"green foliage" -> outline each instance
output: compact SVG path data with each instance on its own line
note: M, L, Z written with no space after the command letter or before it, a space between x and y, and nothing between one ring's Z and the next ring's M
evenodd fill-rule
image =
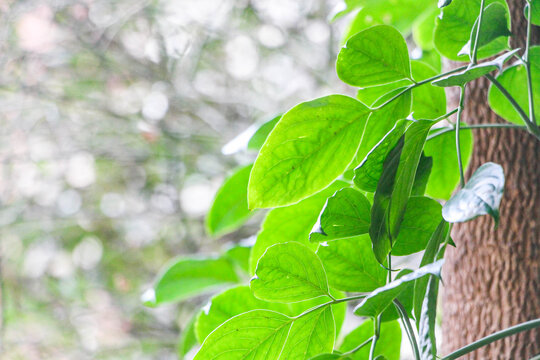
M377 25L362 31L350 38L340 52L338 56L336 67L337 73L340 79L353 86L364 87L389 83L411 77L411 71L409 58L407 48L405 41L400 33L392 27L384 25ZM380 46L380 42L384 42L387 46Z
M328 199L323 209L315 226L310 234L310 241L324 241L350 237L367 233L369 230L371 204L362 193L352 188L345 188L340 190Z
M218 191L206 220L206 225L208 233L215 236L224 234L238 228L253 213L248 210L247 203L247 187L252 165L248 165L238 170L226 180Z
M298 105L283 115L263 146L252 169L248 189L248 204L251 209L258 208L289 205L299 201L325 188L344 171L354 157L369 114L369 109L355 99L340 95L333 95ZM336 159L335 154L341 154Z
M499 221L499 210L498 210L503 193L505 180L503 169L500 165L489 162L479 167L471 177L465 187L453 196L443 207L442 214L445 220L449 222L463 222L473 219L478 216L488 214L492 216L497 225Z
M528 95L526 89L527 79L526 68L522 65L515 65L505 69L497 78L497 79L516 101L519 106L529 115L528 106ZM509 101L501 92L501 91L492 85L490 88L488 98L490 106L494 112L508 121L517 124L523 124L523 121L514 107ZM534 110L536 114L540 114L540 46L535 46L530 48L530 55L532 84L534 103Z
M522 60L513 49L493 60L479 63L476 59L488 57L508 48L509 23L508 8L504 0L439 0L442 17L436 20L436 5L407 0L393 7L388 0L350 0L341 15L361 7L348 31L346 45L339 53L336 65L337 75L348 85L359 87L356 99L341 95L332 95L297 105L283 115L263 124L251 139L248 149L261 149L250 172L247 166L224 183L208 218L213 219L210 233L223 233L237 228L249 213L245 201L240 209L234 206L243 197L252 209L274 207L267 213L248 258L249 247L232 247L223 258L198 260L229 264L201 270L194 259L179 267L189 276L168 276L169 292L169 301L188 298L214 286L238 282L235 269L253 273L249 286L237 286L216 295L197 317L194 333L203 344L195 359L370 359L399 360L401 343L400 318L417 360L438 358L435 335L436 309L440 276L446 245L451 244L449 223L467 221L479 215L491 214L498 222L498 209L505 184L502 167L492 163L483 164L452 198L472 155L473 142L472 128L460 119L466 102L447 113L444 87L459 86L463 95L468 83L483 76L493 82L490 72L502 70L504 63L514 56L525 64L507 67L497 79L502 85L490 90L489 99L493 109L511 122L526 123L528 131L540 138L531 122L533 115L520 113L529 108L529 97L540 105L538 83L540 48L531 47ZM410 59L404 37L412 33L417 46L438 56L436 51L453 60L471 60L469 65L440 74L425 62ZM348 306L357 300L354 315L371 318L345 336L341 347L334 346ZM408 255L424 251L418 270L404 269L395 274L391 257ZM502 127L498 124L482 124L475 127ZM418 341L410 322L416 322ZM532 93L524 93L525 85L530 85ZM433 198L447 200L443 206ZM227 270L232 276L224 280Z
M264 254L259 260L254 276L250 282L250 286L254 294L257 298L270 301L287 302L293 302L307 300L325 295L330 297L327 278L321 260L309 248L299 243L291 242L289 243L277 244L268 248Z

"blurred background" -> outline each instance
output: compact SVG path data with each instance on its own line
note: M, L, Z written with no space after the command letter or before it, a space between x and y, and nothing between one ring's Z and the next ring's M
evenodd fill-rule
M347 18L330 24L327 19L341 3L335 0L0 0L0 204L1 306L0 341L1 359L175 359L179 332L196 309L197 301L152 309L142 306L140 298L162 266L175 255L217 251L233 241L255 234L260 217L255 216L241 231L220 239L210 239L204 232L204 215L224 177L236 167L252 161L254 155L235 151L241 144L241 138L224 147L247 127L270 119L299 102L332 93L347 91L334 74L334 63Z

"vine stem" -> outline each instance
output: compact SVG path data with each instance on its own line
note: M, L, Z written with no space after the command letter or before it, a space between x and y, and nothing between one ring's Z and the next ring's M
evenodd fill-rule
M485 4L485 0L481 0L480 11L480 13L478 19L478 25L475 37L475 41L471 58L471 65L476 65L477 61L478 44L479 40L479 36L480 34L483 17L484 6Z
M460 127L460 130L488 128L508 128L521 129L526 130L526 126L513 124L509 123L501 123L503 124L495 123L488 123L486 124L475 124L463 126ZM455 127L449 127L430 135L427 137L427 141L446 133L455 131Z
M465 90L465 86L460 87L460 94L459 105L457 113L456 127L455 130L456 149L457 159L459 167L460 177L460 187L463 188L465 184L464 172L461 154L460 139L461 118L464 107Z
M538 129L536 122L534 107L534 99L532 85L531 65L530 60L530 54L531 32L531 11L532 3L528 0L527 1L527 27L526 44L526 48L523 57L527 75L528 97L529 111L529 115L532 125Z
M432 77L415 83L408 86L404 89L391 98L380 105L369 109L373 111L380 109L385 106L392 102L408 91L412 90L412 89L422 85L426 84L443 77L463 70L467 69L467 66L462 66L441 74Z
M540 140L540 131L537 125L531 123L529 118L527 115L513 97L502 85L499 81L494 78L490 73L485 75L501 92L507 99L518 113L524 122L527 129L530 132L534 135Z
M405 329L414 354L416 360L420 360L421 359L417 341L409 318L406 311L401 303L396 299L393 300L394 304L399 314Z
M375 355L375 349L377 341L379 337L380 329L380 315L374 318L373 317L374 329L374 336L373 334L369 355L369 360L373 360Z
M373 337L370 337L359 345L353 349L340 355L341 357L345 357L354 353L358 351L372 341L373 341Z
M494 333L472 343L461 348L442 358L442 360L454 360L479 348L506 337L528 330L538 327L540 327L540 318L522 323Z

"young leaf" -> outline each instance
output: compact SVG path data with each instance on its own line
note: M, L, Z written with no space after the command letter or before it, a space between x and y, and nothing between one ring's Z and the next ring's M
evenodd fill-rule
M316 310L295 320L288 335L286 343L281 355L279 359L288 360L306 360L318 354L326 352L332 351L335 339L335 325L331 306L327 306Z
M289 315L293 315L289 307L285 304L265 302L254 297L250 290L249 286L238 286L227 290L213 297L198 315L196 321L195 327L197 338L202 343L210 333L220 325L235 316L249 311L258 309L271 310Z
M260 150L267 138L270 133L281 118L283 114L281 114L262 124L256 131L252 136L248 142L247 147L250 150L256 150L256 151Z
M219 259L207 258L198 259L183 258L172 261L158 277L153 288L142 296L146 306L155 306L164 303L184 300L216 289L225 285L229 285L239 281L238 277L231 262L226 259L218 258Z
M392 255L400 256L412 254L424 250L432 234L435 230L442 219L441 211L442 207L437 201L426 197L411 197L408 202L401 226L397 237L392 248Z
M317 242L349 237L364 234L369 231L371 204L362 193L352 188L345 188L338 191L331 197L327 201L320 215L318 220L310 234L310 241Z
M260 259L256 267L255 275L250 282L250 286L255 296L260 299L264 300L280 302L294 302L306 300L326 295L330 297L326 275L321 261L313 251L304 245L294 242L289 242L272 246L266 250L265 254Z
M329 283L332 288L338 289L343 291L358 292L369 292L385 284L386 271L381 267L375 258L371 249L371 244L368 234L361 236L333 241L321 245L317 251L317 254L321 260L326 271Z
M465 61L469 60L466 55L458 55L458 53L470 39L472 28L480 12L480 4L481 0L453 0L451 4L442 9L442 15L437 19L434 34L434 44L439 53L452 60ZM480 59L488 57L508 48L508 39L505 37L499 37L490 43L482 47L478 52L478 58ZM499 3L507 9L506 0L486 0L486 4Z
M503 194L505 179L503 170L501 166L492 162L488 162L479 167L470 178L466 185L447 202L443 207L442 213L445 220L452 223L468 221L478 216L487 214L491 215L497 225L499 220L499 206Z
M247 203L247 188L252 164L238 169L233 175L226 179L222 186L218 191L211 208L206 219L206 227L209 234L215 236L222 235L231 231L235 230L243 224L253 213L248 210Z
M370 110L355 99L341 95L332 95L298 105L283 115L263 146L252 169L248 189L248 205L250 209L289 205L297 202L323 189L332 183L338 176L342 174L352 160L357 151ZM337 158L334 154L341 154Z
M434 119L446 113L446 96L444 89L440 89L431 85L426 84L415 88L412 90L413 102L412 110L415 118L426 119ZM414 60L411 63L413 76L415 81L419 82L437 75L437 72L430 66L420 61Z
M509 16L507 8L501 4L497 3L493 3L485 7L483 11L483 19L479 36L478 50L487 44L488 44L497 38L503 36L507 37L511 35L511 33L508 27L509 21ZM478 18L474 24L471 34L470 40L465 44L458 54L459 55L467 55L472 56L472 52L474 48L476 40L478 25Z
M259 259L263 254L267 248L275 244L293 241L300 242L315 250L318 244L309 242L309 234L317 220L318 216L328 197L348 184L342 181L337 181L326 189L296 204L290 206L273 209L267 215L262 225L262 229L257 236L256 242L252 249L250 259L250 273L254 274Z
M455 136L455 132L447 132L443 134L427 140L424 149L425 155L432 157L433 163L431 173L426 190L427 195L437 199L449 199L459 182L459 171L457 159ZM473 134L471 130L460 130L460 145L463 165L466 170L472 155L473 145Z
M431 83L434 85L442 87L458 86L462 86L471 81L481 77L493 71L497 70L502 71L503 64L515 54L520 49L515 49L505 53L494 60L474 65L458 73L448 75Z
M336 67L337 73L339 78L346 83L353 86L364 87L378 85L392 82L411 77L411 72L407 46L402 36L397 30L390 26L384 25L377 25L364 30L349 38L344 48L342 48L338 56ZM385 46L380 46L382 42Z
M433 160L432 157L427 157L422 153L415 176L413 186L411 192L411 196L424 196L425 192L430 175L433 164Z
M380 335L375 347L375 355L384 355L389 360L399 360L400 358L401 341L402 337L400 325L398 321L390 321L381 324ZM368 339L373 336L373 321L370 319L365 321L358 327L351 332L345 337L341 346L340 347L340 351L344 353L350 351ZM370 344L369 344L349 356L353 360L364 360L369 358Z
M512 96L524 111L529 115L526 68L522 65L507 67L497 79ZM496 87L492 85L489 90L488 97L489 104L493 111L506 120L513 123L519 124L523 124L523 120L513 106L501 92ZM534 46L529 49L530 54L532 85L534 101L534 108L535 114L540 114L540 46ZM540 123L540 116L537 116L537 122Z
M406 120L399 120L394 126L371 150L357 168L354 169L355 176L353 180L356 186L362 190L370 192L374 192L377 188L377 184L383 172L383 168L384 162L390 152L396 145L410 123Z
M373 291L354 309L354 313L359 316L363 316L376 317L385 310L400 293L406 289L409 283L429 274L439 276L444 259L438 261L420 268L415 271L389 283L388 284Z
M419 325L419 347L421 358L421 360L437 360L437 350L435 332L437 299L438 293L439 279L433 275L429 277L426 294L423 302Z
M368 119L363 137L359 149L351 166L355 167L359 165L365 157L377 144L395 125L398 120L406 118L411 112L412 95L410 91L407 91L398 98L379 109L372 112ZM378 99L372 106L377 106L392 98L399 93L403 91L402 87L389 92Z
M265 310L255 310L233 317L213 331L205 340L201 348L193 360L221 359L234 360L250 359L255 360L280 359L279 358L294 320L284 315L273 311Z
M446 221L442 220L433 233L427 245L423 256L420 265L422 267L435 261L441 244L443 243L448 235L449 227ZM422 306L424 300L429 278L424 277L415 281L414 288L414 304L413 302L414 315L418 328L421 314Z
M433 122L426 120L420 120L413 123L390 152L384 161L383 170L377 186L372 207L370 233L374 252L378 261L382 264L392 247L392 240L397 238L399 230L411 192L415 175L426 138Z
M197 344L198 344L197 339L195 333L195 325L196 315L193 315L189 321L183 328L181 332L177 348L178 352L179 359L183 359L186 354Z

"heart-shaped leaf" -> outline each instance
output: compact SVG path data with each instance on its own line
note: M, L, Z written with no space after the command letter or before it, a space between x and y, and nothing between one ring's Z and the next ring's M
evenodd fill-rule
M468 221L478 216L487 214L491 215L497 225L499 220L499 206L504 190L505 178L503 170L501 166L494 163L488 162L479 167L470 178L466 185L447 202L443 207L443 216L445 220L452 223Z

